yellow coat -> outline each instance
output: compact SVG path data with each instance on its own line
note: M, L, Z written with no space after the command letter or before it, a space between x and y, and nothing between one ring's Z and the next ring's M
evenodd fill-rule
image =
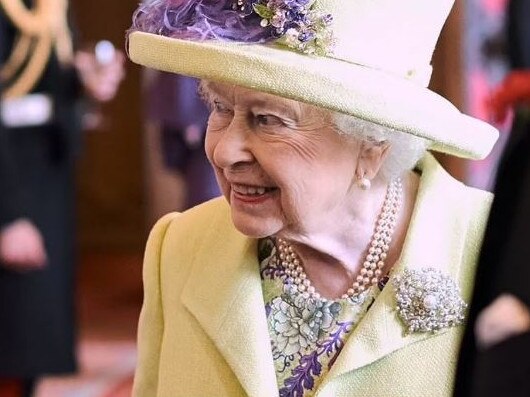
M257 242L239 233L231 223L229 208L224 199L219 198L181 214L170 214L161 219L153 229L147 245L144 268L145 298L139 325L139 359L133 393L134 397L278 396L278 392L262 294L257 255ZM450 396L460 340L464 327L449 328L436 334L424 333L404 334L404 326L396 315L394 290L389 283L349 338L333 367L315 393L320 397L359 396L382 397L427 397ZM423 159L421 181L414 211L402 254L394 269L435 267L450 275L460 286L463 299L469 302L476 261L491 200L489 193L467 187L451 178L430 154Z

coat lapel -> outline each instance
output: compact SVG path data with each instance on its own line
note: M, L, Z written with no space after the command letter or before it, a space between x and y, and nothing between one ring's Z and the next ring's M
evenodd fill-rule
M212 223L216 225L206 237L193 264L193 270L185 287L181 298L184 304L196 318L228 363L246 392L250 396L276 396L278 392L264 305L257 255L257 245L255 240L248 239L235 230L229 218L224 215L219 215L225 219Z
M419 269L430 267L438 269L453 278L462 289L460 273L466 234L471 210L466 212L465 196L459 193L462 189L461 184L455 181L441 168L433 157L429 155L425 159L422 166L422 176L414 211L401 256L393 270L393 275L402 272L404 268ZM349 337L346 343L323 386L336 377L347 372L367 365L397 350L419 341L437 336L449 330L442 330L437 333L416 333L405 335L405 328L397 314L394 288L389 282L358 326ZM455 215L450 217L444 217L448 212ZM444 211L448 207L455 211Z
M263 300L256 241L247 238L235 230L227 213L224 209L219 216L220 220L212 222L215 226L205 237L202 247L198 247L192 271L182 294L182 302L196 318L228 363L249 396L278 396L278 391ZM461 185L448 175L429 154L423 161L421 181L414 211L402 254L393 269L394 274L401 272L404 268L415 269L434 267L449 275L463 288L462 280L468 278L460 275L466 235L471 212ZM405 329L395 310L394 290L390 282L383 290L361 322L349 337L342 351L320 389L336 377L353 370L368 365L397 350L419 341L439 335L445 332L404 334ZM443 217L450 212L452 217ZM465 298L470 291L465 291Z

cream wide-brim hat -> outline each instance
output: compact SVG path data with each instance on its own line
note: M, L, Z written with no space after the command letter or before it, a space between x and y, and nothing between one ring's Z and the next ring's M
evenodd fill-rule
M307 55L279 44L249 44L213 40L199 41L184 40L138 31L130 33L128 43L129 58L135 63L158 70L241 86L308 103L324 108L350 115L427 139L431 142L430 149L466 158L481 159L489 154L498 137L498 131L487 123L463 114L447 100L426 88L431 74L430 60L440 31L454 0L316 0L316 5L334 16L333 32L336 38L336 45L332 56Z

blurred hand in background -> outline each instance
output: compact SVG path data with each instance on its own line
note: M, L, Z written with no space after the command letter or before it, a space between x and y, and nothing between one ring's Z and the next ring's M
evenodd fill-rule
M81 50L76 52L74 60L74 64L78 72L86 93L93 100L103 103L112 100L116 94L120 84L125 76L124 62L125 57L122 51L116 51L112 56L103 61L97 57L97 53L90 51Z
M46 267L47 255L42 236L40 232L33 223L26 219L19 219L0 229L0 264L3 266L12 270L25 271L40 269Z

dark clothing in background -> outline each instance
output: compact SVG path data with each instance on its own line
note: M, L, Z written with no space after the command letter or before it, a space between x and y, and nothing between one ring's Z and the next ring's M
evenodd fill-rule
M479 313L502 293L509 293L516 296L530 308L530 154L530 119L526 121L520 115L516 121L498 172L494 200L485 236L475 283L475 289L469 313L467 326L462 346L456 380L455 397L530 396L530 359L530 335L524 335L509 339L482 352L477 350L474 332L475 322Z
M146 106L148 119L178 130L184 130L190 125L195 124L206 129L209 111L197 93L198 87L198 81L194 78L178 75L172 73L156 72L156 76L153 82L148 85Z
M165 167L183 175L186 180L187 198L185 207L190 208L219 195L219 191L212 168L206 158L204 150L204 139L209 115L209 111L203 101L198 94L198 80L193 78L174 74L158 72L155 80L148 88L147 115L148 119L160 125L162 156ZM201 135L191 140L186 131L191 126L195 126Z
M511 338L482 352L477 350L474 332L474 327L478 314L502 293L510 293L530 307L530 109L521 109L517 111L510 136L499 166L494 192L495 196L490 215L477 271L474 293L469 313L467 326L463 341L456 378L455 397L530 396L530 333ZM509 54L513 69L530 69L530 0L511 0L509 4L508 17Z
M73 163L80 135L80 128L77 105L80 88L75 71L71 68L63 69L53 55L42 78L33 92L47 94L53 99L54 115L50 123L34 127L1 128L0 173L0 228L20 217L28 218L42 233L48 256L46 269L25 273L18 273L0 266L0 378L16 378L25 379L36 378L46 374L70 373L76 369L74 349L74 205L74 173ZM0 9L0 64L4 63L11 50L16 32Z
M508 47L508 53L510 64L512 69L526 69L530 68L530 2L527 0L508 0L508 7L507 31Z
M17 204L20 200L20 192L16 182L15 165L8 146L8 137L4 127L0 124L0 228L25 214ZM0 97L1 95L1 86L0 88Z
M186 140L185 131L177 129L173 127L165 125L161 130L164 166L169 169L176 171L183 175L186 181L186 200L185 207L190 208L220 195L219 190L212 167L206 157L204 149L204 135L198 145L192 144Z
M161 72L157 72L156 77L149 86L147 94L148 100L146 104L148 119L161 126L161 139L162 157L165 167L185 174L189 163L197 155L204 157L203 143L209 112L204 103L198 95L198 80L190 77ZM185 132L191 126L195 126L202 136L196 141L190 141Z

